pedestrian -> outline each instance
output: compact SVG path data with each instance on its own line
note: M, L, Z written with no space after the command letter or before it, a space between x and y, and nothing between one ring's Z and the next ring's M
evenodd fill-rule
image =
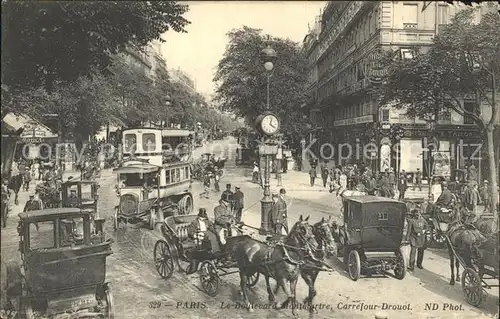
M276 235L287 235L289 231L287 220L287 205L284 199L284 195L286 194L286 190L282 187L279 192L279 195L276 202L273 206L271 216L272 223L275 227L274 231Z
M365 187L366 189L367 194L370 195L374 196L376 191L376 181L373 175L371 174L370 174L367 179Z
M326 188L328 177L329 176L328 161L325 160L323 164L322 163L320 168L321 172L321 176L323 183L323 187Z
M231 191L232 185L230 184L226 184L226 189L222 194L220 199L221 199L229 203L229 204L232 209L233 199L234 193Z
M479 192L477 188L477 183L473 182L470 182L467 189L465 193L465 206L468 210L474 214L476 214L476 208L479 203L481 199Z
M259 168L257 163L255 161L253 164L252 178L252 182L255 183L259 183Z
M406 175L405 177L404 170L402 174L401 173L398 182L399 200L403 200L405 196L405 193L408 187L407 182Z
M443 182L441 185L442 191L441 193L435 202L436 206L442 207L449 208L453 200L453 196L448 187L447 183Z
M390 197L393 197L396 189L397 183L395 174L392 168L390 168L390 170L385 169L385 173L388 179L389 184L392 191L391 194L394 194Z
M484 209L483 213L485 213L490 212L491 206L491 188L487 180L486 179L483 183L483 186L482 184L480 192L482 203L483 201Z
M418 187L420 192L422 189L422 173L418 167L417 170L415 174L415 183L413 189L414 190Z
M6 223L8 212L9 206L10 192L8 188L9 180L7 177L4 177L2 182L1 189L1 207L2 227L4 228L6 227Z
M219 193L220 191L220 186L219 184L220 176L218 172L218 168L219 167L215 166L214 180L214 184L215 192Z
M32 177L31 172L30 170L26 170L24 176L24 189L25 191L29 191L29 187Z
M203 181L204 190L205 191L200 194L200 199L203 195L207 199L209 198L210 192L211 179L209 174L207 173L205 173Z
M342 170L339 177L339 183L340 187L339 188L337 191L336 195L337 197L347 189L347 176L344 170Z
M411 217L408 221L408 235L411 248L410 254L410 258L408 268L411 272L414 270L415 260L415 255L417 255L416 264L419 269L424 269L422 264L424 255L426 235L425 237L425 231L428 226L426 221L419 212L417 209L412 210L410 215Z
M392 198L394 197L394 191L391 185L388 177L388 173L382 173L380 181L380 188L381 194L383 197Z
M240 187L235 187L235 192L233 196L233 200L234 202L233 206L235 217L237 223L241 222L242 216L242 211L244 207L244 194L241 192Z
M315 182L316 176L317 178L316 166L311 166L310 171L309 169L310 182L310 186L313 187Z

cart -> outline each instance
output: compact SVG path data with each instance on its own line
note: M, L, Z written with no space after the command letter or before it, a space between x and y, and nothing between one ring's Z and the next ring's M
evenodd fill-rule
M465 267L461 278L461 284L464 295L470 305L477 307L479 307L484 297L484 290L494 287L499 287L499 261L499 231L495 233L489 234L486 241L481 244L478 248L478 258L471 263L476 266L474 269ZM493 216L487 216L492 219L493 219ZM464 262L459 258L460 262Z
M106 273L106 258L112 254L111 245L113 240L105 238L102 229L92 227L92 211L78 208L56 208L37 211L31 211L19 214L19 220L18 231L20 240L19 245L22 264L7 266L7 295L11 308L20 313L21 318L52 317L95 317L114 318L113 299L109 283L105 281Z
M165 279L171 278L175 270L189 275L194 273L199 269L201 285L203 290L210 296L217 296L219 289L221 276L238 273L238 270L230 270L237 267L236 262L232 259L230 249L233 245L234 241L246 236L233 224L231 231L234 235L226 238L227 243L221 244L221 249L215 252L211 247L199 247L188 237L190 224L197 218L197 215L185 215L183 216L171 216L166 218L161 228L164 238L157 241L154 247L154 261L155 267L160 276ZM248 277L247 284L248 287L254 287L257 283L260 275L257 271L253 276ZM190 267L192 261L196 261L199 266L194 268Z
M363 272L368 275L393 270L396 278L402 280L406 274L406 262L401 250L405 225L405 219L407 208L405 203L388 198L365 195L343 197L343 225L333 225L338 250L337 255L342 257L351 279L356 282Z

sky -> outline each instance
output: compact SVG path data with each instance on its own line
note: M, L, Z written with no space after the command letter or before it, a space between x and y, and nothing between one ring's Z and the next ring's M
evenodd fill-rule
M268 34L275 37L288 38L301 44L308 30L308 24L313 25L315 18L325 6L326 1L192 1L188 1L189 11L183 16L192 23L186 27L187 33L177 33L173 31L167 32L161 37L168 42L162 44L161 53L166 60L168 68L179 68L191 76L196 83L196 88L198 92L211 95L216 87L212 81L217 64L223 55L228 41L227 33L232 29L246 25L250 27L262 29L263 34Z

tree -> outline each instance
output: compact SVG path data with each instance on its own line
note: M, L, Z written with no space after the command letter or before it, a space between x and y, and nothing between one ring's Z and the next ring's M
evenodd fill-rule
M182 15L188 11L188 6L172 1L102 1L80 2L36 1L2 1L2 44L4 48L2 55L2 83L16 90L27 90L43 86L51 93L55 82L72 82L95 71L105 72L112 61L112 57L131 42L141 47L155 39L161 40L160 35L170 29L179 32L187 32L183 29L189 22Z
M490 174L489 178L492 188L493 210L498 202L498 179L495 153L494 136L499 137L494 132L499 126L499 112L498 95L500 91L500 28L500 18L497 13L489 13L484 15L478 25L473 23L473 9L467 9L460 12L453 18L452 23L436 36L430 49L426 54L417 54L414 59L396 61L391 64L389 74L382 88L381 103L393 103L396 108L406 109L409 116L430 117L436 118L439 114L454 111L463 116L472 119L481 131L486 144ZM482 113L464 109L463 99L472 97L486 105L488 111Z
M229 43L223 57L219 62L214 80L217 84L215 99L222 110L232 112L236 115L245 119L249 122L253 122L256 117L266 110L266 74L260 56L261 50L265 48L265 39L261 34L261 30L245 26L240 29L234 29L228 33ZM270 110L278 114L282 123L281 131L288 136L300 134L304 127L303 120L298 107L306 101L304 93L307 72L306 61L299 45L287 39L272 38L271 46L277 53L278 57L270 81Z

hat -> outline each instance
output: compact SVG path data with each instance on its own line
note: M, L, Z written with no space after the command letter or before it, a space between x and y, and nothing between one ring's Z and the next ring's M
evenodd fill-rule
M206 214L206 210L205 208L201 208L200 207L199 212L197 216L200 217L208 219L207 212Z
M277 198L278 196L278 194L274 193L272 194L272 198Z
M34 194L30 194L29 197L30 198L34 198Z
M235 186L235 190L239 190L240 188L241 187Z
M283 188L281 188L279 192L281 194L286 194L286 190Z
M488 180L484 180L484 183L488 183Z

